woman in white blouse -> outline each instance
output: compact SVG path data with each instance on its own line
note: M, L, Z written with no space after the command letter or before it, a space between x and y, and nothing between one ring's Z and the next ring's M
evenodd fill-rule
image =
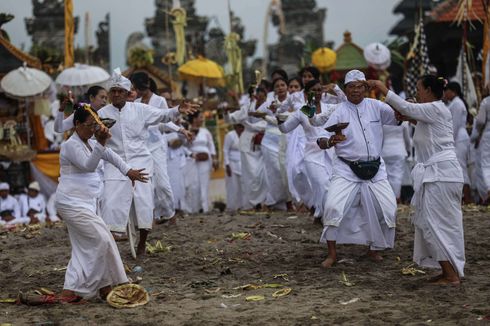
M189 149L192 153L191 156L194 160L193 164L194 166L192 170L196 170L197 174L190 186L189 193L189 204L192 212L195 213L201 211L205 213L209 211L209 202L208 195L211 173L213 166L216 168L218 163L213 138L209 130L202 126L203 122L202 113L197 111L195 114L187 116L190 124L190 131L194 133L194 140L189 144Z
M102 299L106 296L114 285L128 282L117 247L109 229L100 216L96 215L96 201L99 196L101 178L96 170L102 159L116 166L121 172L132 180L147 182L146 174L139 170L133 170L116 154L110 149L105 147L106 142L110 137L109 130L95 121L96 113L89 105L85 104L75 110L73 121L75 126L75 133L61 146L60 157L60 178L56 193L56 208L67 227L72 248L71 258L65 276L64 289L59 300L63 302L72 302L96 296L98 291ZM97 127L95 137L97 141L91 139Z
M413 139L417 160L417 164L412 171L415 193L412 201L415 207L413 222L415 228L414 251L414 261L421 266L436 268L440 266L443 273L429 280L436 284L460 284L460 278L464 276L465 257L461 202L463 183L463 173L455 152L453 133L453 126L451 113L441 100L445 82L442 78L427 75L417 81L417 103L409 103L387 89L381 81L369 81L370 86L377 88L386 96L386 102L402 115L400 119L412 119L417 122Z

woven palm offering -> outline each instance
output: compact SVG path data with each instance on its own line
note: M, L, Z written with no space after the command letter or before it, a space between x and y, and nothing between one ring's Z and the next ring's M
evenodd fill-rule
M125 284L116 287L111 291L107 297L107 301L112 307L119 308L131 308L144 305L148 303L150 298L148 292L144 288L139 285L135 284Z

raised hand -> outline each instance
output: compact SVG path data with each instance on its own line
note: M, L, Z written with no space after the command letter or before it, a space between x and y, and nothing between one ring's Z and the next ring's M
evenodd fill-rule
M194 113L198 111L199 107L200 107L199 104L194 104L187 100L183 100L180 105L178 109L181 114L189 115Z
M99 126L98 130L94 134L97 141L103 146L105 146L106 143L109 138L111 138L111 134L109 128L108 128L104 126Z

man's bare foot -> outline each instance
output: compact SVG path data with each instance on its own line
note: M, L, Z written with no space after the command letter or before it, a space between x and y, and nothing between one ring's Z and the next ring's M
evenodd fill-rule
M336 262L336 257L334 257L328 256L321 264L322 267L326 269L331 268Z
M450 279L445 277L442 277L437 280L430 283L430 284L439 285L449 285L458 286L462 283L461 282L459 278Z
M379 251L369 250L367 254L367 255L372 261L379 262L383 261L383 257L377 252Z
M433 283L438 281L443 278L444 278L444 275L443 274L439 274L439 275L434 276L429 279L428 281L429 283Z
M107 286L100 289L99 290L99 295L102 300L106 300L107 297L110 292L111 292L112 288L111 286Z

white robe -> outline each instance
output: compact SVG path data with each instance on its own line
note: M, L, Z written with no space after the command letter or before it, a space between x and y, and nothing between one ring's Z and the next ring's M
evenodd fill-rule
M245 128L239 139L239 147L241 155L242 179L242 188L244 199L244 209L249 209L253 208L257 205L262 203L266 200L267 192L267 186L265 178L265 169L260 145L253 145L253 137L259 132L264 132L267 124L264 120L257 118L248 116L248 112L252 112L256 110L256 103L254 99L250 104L244 105L237 111L226 115L226 121L233 124L242 123Z
M478 130L482 130L481 134L482 134L478 149L480 156L480 162L481 172L487 192L490 192L490 122L490 96L482 100L478 114L475 120L476 128Z
M100 177L96 171L101 159L115 164L122 174L130 170L128 165L119 157L109 149L90 139L91 152L75 132L69 140L61 145L60 158L60 176L56 194L56 208L68 229L70 241L72 247L71 258L66 271L64 289L70 290L86 298L91 298L96 296L101 288L128 282L117 246L111 234L109 229L100 216L96 215L96 199L100 190Z
M236 131L232 130L225 135L223 149L223 156L225 167L229 165L231 172L231 177L227 174L225 175L226 197L226 209L229 211L237 211L243 207L243 198L241 180L241 157L239 149L239 137Z
M411 147L411 140L409 134L409 129L408 122L405 122L399 126L383 125L383 144L381 156L384 160L389 182L395 194L396 198L400 198L402 183L407 163L406 160L408 152Z
M188 189L189 193L188 199L190 198L189 203L188 201L192 213L197 213L202 209L203 212L209 212L209 189L212 166L212 156L216 155L216 151L212 135L207 128L201 127L195 138L188 147L193 154L202 153L208 154L208 160L204 161L190 161L190 169L195 170L197 173L193 175Z
M405 101L390 91L385 100L402 114L418 121L413 139L418 163L412 171L415 192L412 201L415 208L413 223L415 227L414 252L414 261L421 266L432 267L440 267L437 261L450 261L460 277L464 277L464 270L465 258L461 203L463 180L463 173L455 152L454 143L452 118L451 113L442 101L418 104L410 103Z
M312 126L304 113L300 111L301 104L296 103L296 109L279 128L282 132L286 133L290 132L299 126L304 130L305 136L304 158L303 162L308 180L311 187L311 196L310 201L304 203L315 208L314 216L319 217L323 215L323 210L325 199L329 186L332 173L332 160L333 150L324 150L320 149L316 142L318 138L329 137L329 133L319 126ZM328 113L329 117L335 107L321 102L322 112Z
M167 153L168 149L166 137L162 132L163 128L173 131L177 131L181 128L171 122L164 124L149 126L148 131L149 136L147 142L148 149L150 150L153 160L154 171L152 180L154 195L154 203L155 207L154 212L154 217L157 219L161 218L168 219L174 216L175 213L172 189L170 183L168 172L167 157ZM162 97L155 94L152 94L148 103L150 106L167 111L168 107L166 100ZM134 103L141 103L141 98L137 98Z
M393 247L396 221L396 198L388 181L383 159L376 175L370 180L362 180L353 173L348 164L341 161L338 156L350 161L367 160L374 160L380 157L381 153L383 134L382 125L396 125L394 111L387 105L379 101L367 98L357 105L347 101L339 104L328 119L327 126L343 122L348 122L349 126L342 131L347 139L334 146L337 157L333 162L333 176L325 204L323 219L324 229L320 241L337 241L337 243L348 243L369 245L372 250L380 250ZM318 123L322 123L326 119L321 119Z
M267 124L261 146L264 162L266 180L268 191L265 204L268 206L283 210L287 209L286 204L290 199L285 162L285 158L287 143L287 137L281 133L278 127L278 123L272 111L268 108L272 102L266 102L257 109L258 112L262 112L268 114L265 118Z
M186 164L186 156L191 154L186 146L181 145L180 147L174 148L168 147L167 155L168 173L173 196L174 208L190 214L190 209L187 203L185 187L185 182L184 184L185 177L184 168ZM184 144L185 140L182 135L176 132L166 133L166 138L169 143L174 140L180 139Z
M145 168L151 179L146 183L136 182L134 188L131 182L113 166L105 163L104 174L105 184L102 205L102 216L113 232L125 232L130 212L131 205L134 203L136 223L139 229L151 229L153 222L154 205L152 179L154 168L153 159L147 144L149 126L171 121L179 116L178 108L163 110L139 103L126 102L124 107L120 110L110 104L100 109L98 113L101 118L111 118L117 121L111 129L112 137L107 141L107 146L116 152L125 162L138 169Z
M460 163L463 172L464 182L466 184L470 184L470 180L468 172L469 149L470 145L470 139L466 127L467 115L467 111L463 101L459 97L455 97L447 106L452 115L453 133L456 154Z

